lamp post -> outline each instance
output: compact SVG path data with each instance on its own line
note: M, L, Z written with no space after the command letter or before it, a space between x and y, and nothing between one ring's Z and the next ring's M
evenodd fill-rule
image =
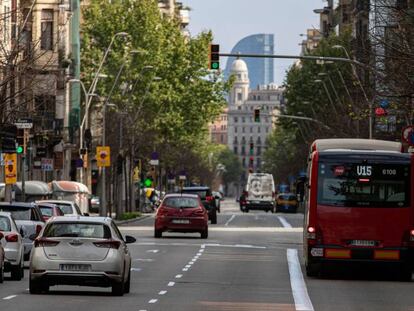
M369 139L373 139L373 128L372 130L373 124L373 106L372 101L369 100L365 90L358 75L356 71L355 64L351 62L352 70L353 74L357 81L361 89L369 108ZM334 45L333 48L337 49L341 49L345 54L348 59L351 60L351 58L347 50L344 46L340 45Z
M319 74L318 72L318 76L323 77L327 77L328 80L335 95L335 96L340 104L343 106L342 100L340 98L336 89L332 80L329 75L330 74L328 74L324 72L320 72Z
M335 106L333 101L331 97L328 89L324 81L319 79L314 80L315 83L319 83L323 85L323 89L324 88L330 103L336 115L338 115L338 113Z

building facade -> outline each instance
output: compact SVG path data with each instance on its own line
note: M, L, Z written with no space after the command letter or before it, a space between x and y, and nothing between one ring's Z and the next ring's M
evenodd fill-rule
M228 137L228 146L239 158L246 171L246 176L249 171L259 172L263 165L263 154L266 149L267 138L273 129L274 119L279 113L283 96L283 89L274 84L258 86L256 89L250 90L249 73L246 63L242 59L238 59L233 62L230 73L235 76L235 81L229 96L227 121L228 125L227 129ZM260 121L255 120L254 115L255 109L260 109Z
M228 140L227 139L228 115L228 110L226 107L223 111L215 121L209 126L211 142L218 144L227 145Z
M240 40L234 47L231 52L235 54L240 53L260 54L269 55L274 54L274 34L254 34ZM249 74L251 87L255 88L259 85L266 85L274 82L274 60L271 58L242 58L250 69ZM226 79L230 76L233 63L236 59L233 57L228 57L227 64L224 73Z

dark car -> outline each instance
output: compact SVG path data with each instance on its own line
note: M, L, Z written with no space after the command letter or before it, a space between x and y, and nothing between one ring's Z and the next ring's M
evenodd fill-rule
M206 186L195 186L193 187L185 187L182 189L182 193L197 194L200 198L205 208L208 212L209 219L211 222L211 224L217 224L217 208L216 204L215 199L210 188Z
M295 194L291 193L282 193L277 196L276 203L276 211L279 212L291 212L295 213L297 212L298 204L297 196Z

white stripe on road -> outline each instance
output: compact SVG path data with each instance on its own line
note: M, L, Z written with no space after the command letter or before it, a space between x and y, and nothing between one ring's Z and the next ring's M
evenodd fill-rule
M147 252L152 253L157 253L160 251L156 249L152 250L147 250Z
M143 269L139 268L135 268L131 267L131 271L140 271Z
M304 280L299 261L297 249L287 249L287 259L289 268L290 280L296 311L314 311L313 305L309 297L306 285Z
M292 228L291 224L283 217L281 216L277 216L277 217L285 229L286 228Z
M162 295L164 295L168 292L165 290L161 291L157 294Z
M159 300L157 299L151 299L151 301L150 299L148 303L153 304L157 302Z
M9 300L14 298L18 296L16 295L9 295L11 296L4 297L3 300Z
M170 287L171 287L175 285L175 282L170 282L166 285Z
M228 226L231 221L234 220L234 219L236 216L234 213L230 218L225 224L225 226Z
M181 278L182 278L183 275L181 274L179 274L174 277L178 279Z

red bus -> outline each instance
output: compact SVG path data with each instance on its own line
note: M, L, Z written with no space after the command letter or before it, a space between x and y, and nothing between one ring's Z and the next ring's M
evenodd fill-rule
M311 147L308 165L308 183L305 196L304 251L306 272L308 276L318 276L326 264L342 264L347 262L364 263L379 263L390 264L397 269L401 280L411 280L414 249L414 174L413 155L403 152L401 143L376 140L354 139L321 139L314 142Z

